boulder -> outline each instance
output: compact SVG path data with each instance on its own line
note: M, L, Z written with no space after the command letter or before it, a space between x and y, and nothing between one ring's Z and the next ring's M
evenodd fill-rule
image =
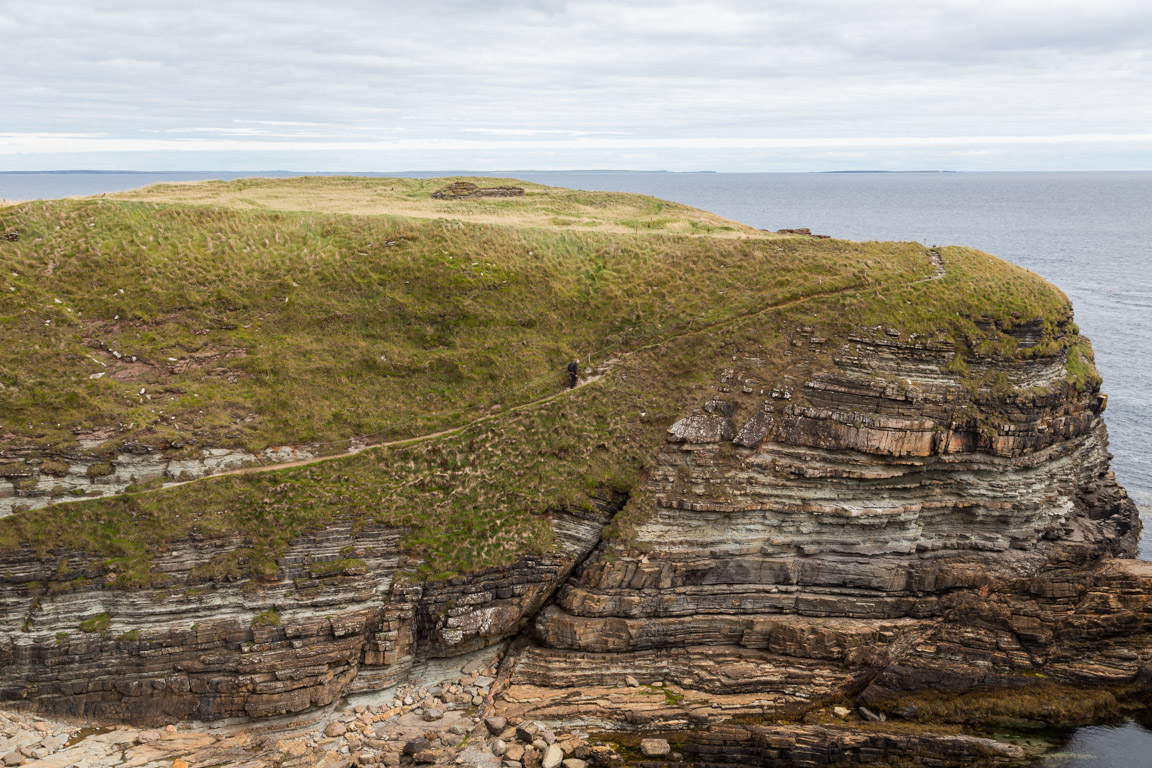
M564 755L562 750L557 744L553 744L547 747L542 760L542 768L558 768L563 761Z
M642 754L647 757L662 757L666 756L672 751L668 741L664 739L655 738L653 739L643 739L640 743L640 749Z
M428 739L423 737L418 737L409 741L404 745L403 754L413 756L417 754L432 749L432 744Z

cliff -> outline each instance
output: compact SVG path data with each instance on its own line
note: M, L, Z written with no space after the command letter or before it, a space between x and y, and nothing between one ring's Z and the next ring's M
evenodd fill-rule
M599 732L664 735L695 765L911 760L1013 762L1019 749L975 737L991 726L1090 722L1141 699L1152 678L1152 568L1131 559L1140 530L1135 508L1110 472L1101 383L1065 296L1036 276L971 249L840 241L758 232L689 209L526 186L525 195L432 199L442 182L283 180L165 188L112 200L28 205L1 211L4 229L27 233L0 251L15 278L0 306L11 338L2 355L0 502L15 513L0 521L0 695L10 708L140 724L311 716L347 696L403 683L415 665L514 640L481 712ZM323 462L182 483L243 465L323 456ZM340 218L325 213L360 191L381 209ZM564 390L563 363L581 355L585 384ZM191 248L203 266L172 286ZM275 202L280 212L245 212L251 201ZM97 497L36 508L66 495Z

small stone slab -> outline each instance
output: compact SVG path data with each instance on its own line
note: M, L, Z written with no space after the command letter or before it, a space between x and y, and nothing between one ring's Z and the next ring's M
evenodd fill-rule
M643 739L640 744L640 749L643 755L649 757L662 757L666 756L672 751L669 742L664 739Z

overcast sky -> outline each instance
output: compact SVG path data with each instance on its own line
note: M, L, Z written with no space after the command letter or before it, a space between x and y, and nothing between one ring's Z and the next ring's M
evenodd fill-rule
M359 0L299 1L197 0L174 7L156 0L0 0L0 170L85 168L163 170L479 170L605 168L744 171L849 169L854 168L996 170L1152 169L1152 3L1147 0L721 0L679 3L581 0Z

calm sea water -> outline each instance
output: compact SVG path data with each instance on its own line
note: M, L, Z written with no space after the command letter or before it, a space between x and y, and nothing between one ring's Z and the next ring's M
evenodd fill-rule
M752 174L560 173L515 172L503 174L551 185L591 190L638 192L684 203L764 229L808 227L814 232L855 240L906 240L931 245L957 244L977 247L1041 274L1064 290L1074 302L1080 330L1091 338L1110 399L1107 417L1116 474L1143 510L1146 534L1140 548L1143 559L1152 559L1152 442L1143 431L1152 418L1152 172L1048 173ZM168 181L302 175L285 173L57 174L0 174L0 198L20 200L98 194ZM1132 722L1118 727L1097 726L1078 730L1062 752L1041 762L1047 768L1132 768L1152 761L1152 731ZM364 176L444 174L363 174Z
M1089 726L1077 729L1062 748L1037 762L1035 768L1141 768L1152 765L1152 731L1134 721L1116 725Z

